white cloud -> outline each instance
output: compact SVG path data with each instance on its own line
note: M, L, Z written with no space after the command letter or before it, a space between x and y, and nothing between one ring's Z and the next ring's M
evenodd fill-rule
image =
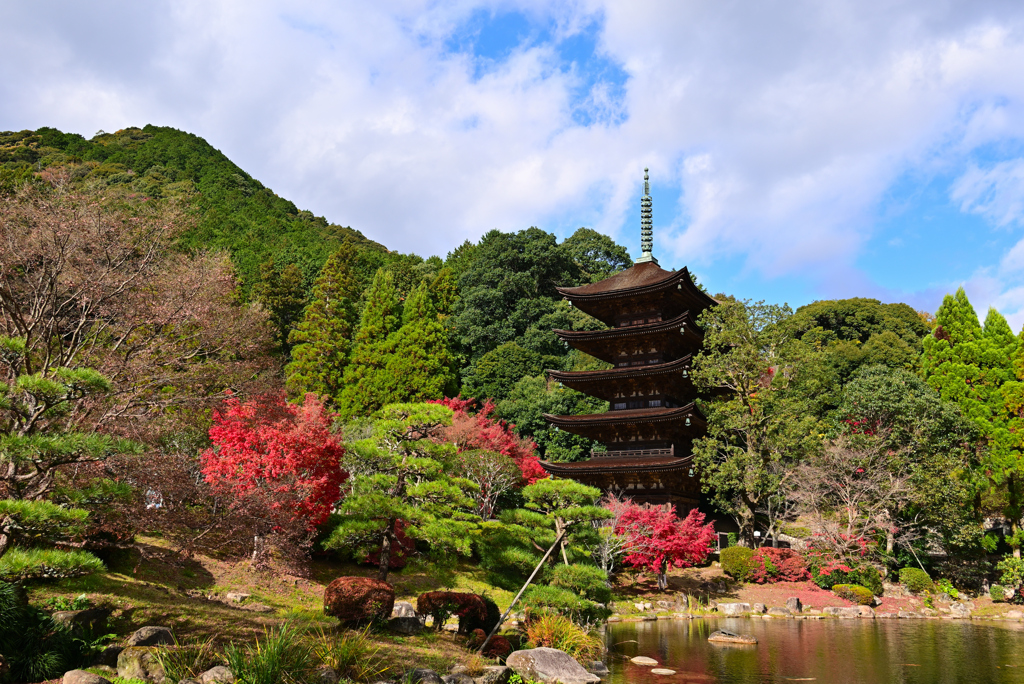
M640 170L648 165L659 188L674 187L679 197L655 196L656 246L701 267L723 257L744 258L748 270L770 278L799 273L837 294L865 285L855 260L871 238L878 201L907 168L960 169L973 148L1024 136L1024 4L1007 1L784 0L703 2L582 0L553 5L538 0L442 3L426 0L365 3L182 0L175 3L108 2L85 5L69 1L28 3L10 9L0 29L0 128L33 128L47 124L84 133L152 122L199 133L282 196L403 251L442 253L493 228L594 226L635 247ZM589 126L576 125L572 116L584 74L565 67L551 43L523 44L478 77L473 58L447 51L446 39L480 7L488 11L522 10L563 38L602 20L597 49L629 75L620 101L603 84L581 97L599 119ZM1021 220L1021 166L997 164L964 172L952 193L962 207L1008 225ZM1008 284L1006 273L993 268L991 277Z

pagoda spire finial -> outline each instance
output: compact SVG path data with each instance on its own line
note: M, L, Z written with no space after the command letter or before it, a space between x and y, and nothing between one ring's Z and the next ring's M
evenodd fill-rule
M654 257L652 252L653 248L653 236L652 199L650 195L649 169L645 167L644 172L644 194L641 200L641 245L642 255L635 263L653 262L655 264L659 263Z

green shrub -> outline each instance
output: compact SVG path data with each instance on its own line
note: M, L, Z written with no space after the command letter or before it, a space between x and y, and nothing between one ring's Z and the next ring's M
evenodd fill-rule
M1002 585L994 584L990 586L989 595L993 602L1001 602L1005 601L1005 589Z
M263 640L257 639L255 644L242 649L231 643L225 648L225 656L229 667L237 679L245 684L299 684L305 680L313 668L315 659L312 646L304 642L299 634L291 624L285 624L276 630L266 631Z
M876 596L881 596L884 592L882 577L878 569L873 566L867 565L858 569L857 573L860 581L859 583L870 590Z
M544 614L529 622L526 628L529 645L534 648L541 647L553 648L565 652L575 659L582 662L594 660L600 656L603 646L602 640L590 631L581 627L565 616L548 614Z
M749 564L754 551L748 547L730 546L720 551L720 560L723 571L735 579L740 581L744 580L749 570Z
M1000 583L1006 586L1016 588L1024 584L1024 558L1018 558L1008 555L998 562L995 569L1000 572Z
M569 618L578 624L585 625L597 622L611 614L609 610L600 608L595 602L582 598L567 590L558 587L533 585L525 592L522 601L529 617L545 614L561 614Z
M75 639L69 630L54 621L50 615L22 601L17 586L0 581L0 654L9 669L6 675L0 674L0 681L37 682L58 677L65 672L85 664L89 655L86 645L80 640Z
M90 553L83 551L64 551L51 549L25 548L13 547L0 558L0 581L21 581L27 579L63 579L101 572L105 569L103 563Z
M571 591L582 597L599 603L606 604L611 600L611 591L608 585L607 574L598 567L586 565L568 565L560 564L551 573L550 585Z
M947 595L954 600L959 598L959 592L947 578L941 578L935 582L936 590Z
M929 576L922 570L918 568L908 567L900 570L899 575L900 583L908 590L913 593L923 593L932 591L934 587L933 583Z
M862 586L851 584L840 584L834 586L832 590L836 595L846 600L862 605L871 606L874 602L874 595L870 589Z

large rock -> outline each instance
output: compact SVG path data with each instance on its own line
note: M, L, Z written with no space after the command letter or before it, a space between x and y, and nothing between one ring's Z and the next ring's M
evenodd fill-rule
M407 618L405 617L417 618L418 616L415 608L412 603L405 601L399 601L394 604L391 617Z
M218 665L211 668L200 675L199 680L204 684L233 684L235 681L235 677L231 670L227 667Z
M118 677L125 679L139 679L156 684L163 684L166 679L165 672L156 655L157 648L152 646L130 646L122 651L118 658L117 669Z
M756 602L752 604L752 609L753 613L758 614L764 614L767 610L767 606L763 603Z
M95 655L92 661L92 665L97 666L107 666L116 668L118 657L125 647L118 645L112 645L106 647L101 651Z
M429 669L422 668L409 671L403 681L407 684L445 684L439 675L434 671Z
M831 607L831 606L823 608L823 614L841 618L874 618L875 614L874 610L868 606Z
M507 666L490 666L485 668L483 674L479 677L474 678L475 684L508 684L513 674L513 670Z
M159 626L145 626L135 631L128 639L127 646L137 646L142 647L164 645L175 645L175 640L173 634L170 628Z
M772 607L768 609L767 614L774 617L789 617L791 614L790 610L786 607Z
M721 613L728 616L736 616L745 614L751 612L751 607L749 603L718 603L717 610Z
M345 624L363 624L374 621L382 621L388 619L392 613L394 605L394 589L390 584L376 579L359 577L343 577L335 580L326 588L324 598L324 613L336 617Z
M465 673L455 673L446 675L441 678L444 684L475 684L474 678Z
M423 625L417 617L392 617L388 622L388 628L391 632L404 635L414 635L419 633L424 629Z
M792 597L787 599L786 603L786 607L791 613L796 614L801 613L803 608L801 600L799 597Z
M62 684L111 684L110 681L98 675L82 670L72 670L65 673L62 680Z
M515 651L507 657L506 664L524 679L528 679L553 684L587 684L601 681L599 677L589 672L568 654L556 649L543 647L532 649Z
M966 619L971 617L971 611L966 606L958 602L950 603L949 612L952 617Z

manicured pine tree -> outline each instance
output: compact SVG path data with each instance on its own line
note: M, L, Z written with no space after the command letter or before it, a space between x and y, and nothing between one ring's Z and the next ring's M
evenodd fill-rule
M354 347L349 364L345 369L343 380L344 387L338 402L339 413L344 417L367 415L389 403L386 399L390 394L386 368L391 350L388 337L400 328L401 307L392 272L382 268L378 270L365 294L365 303L354 341Z
M382 399L385 403L398 402L419 402L443 397L445 389L453 383L452 358L448 345L448 337L431 300L429 287L425 282L412 291L405 303L403 311L403 326L388 339L388 356L385 371L388 395Z
M351 243L347 243L327 260L314 285L312 302L305 309L301 323L290 333L288 341L292 346L291 361L286 368L287 388L293 399L311 393L327 398L332 404L338 401L342 392L344 371L351 349L351 340L357 317L354 300L357 284L351 270L355 251Z

